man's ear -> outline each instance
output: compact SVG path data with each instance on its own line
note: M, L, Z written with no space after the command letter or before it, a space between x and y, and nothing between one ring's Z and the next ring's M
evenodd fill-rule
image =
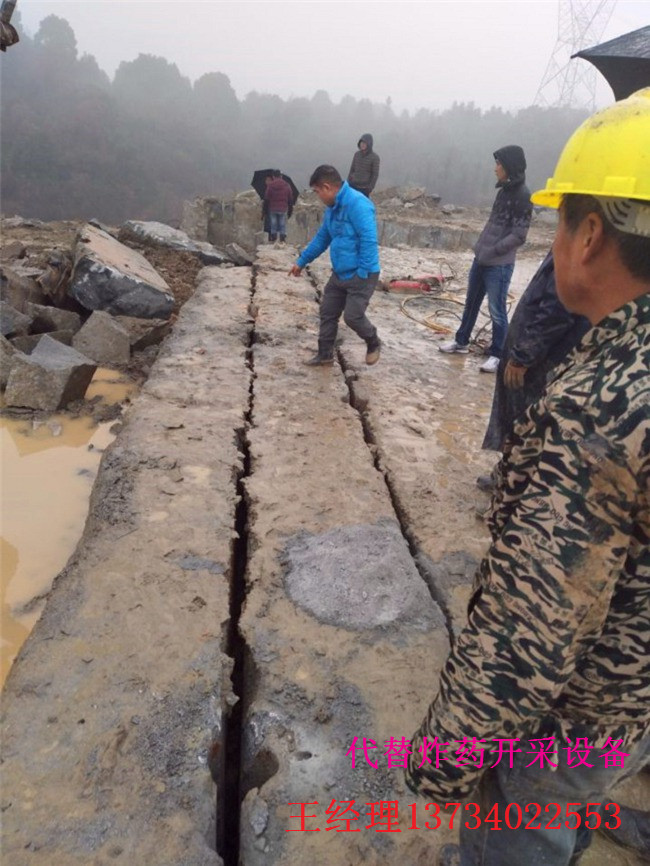
M601 252L606 239L605 231L602 217L597 212L592 212L585 217L580 228L582 247L581 263L584 265L591 264L594 258Z

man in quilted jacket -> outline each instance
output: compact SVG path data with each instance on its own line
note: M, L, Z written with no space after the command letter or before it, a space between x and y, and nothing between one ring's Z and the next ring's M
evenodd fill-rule
M469 352L469 341L483 301L487 293L490 316L492 320L492 341L488 351L489 357L480 368L482 372L496 373L502 354L508 327L506 301L514 266L517 249L525 242L532 214L530 193L525 183L526 160L523 149L516 145L508 145L494 152L497 193L490 216L474 248L475 257L469 275L467 296L461 323L453 341L445 342L438 347L441 352L465 354Z

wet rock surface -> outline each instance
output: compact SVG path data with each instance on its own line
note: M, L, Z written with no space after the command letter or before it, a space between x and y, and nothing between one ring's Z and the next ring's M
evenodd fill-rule
M481 355L445 356L436 350L444 335L422 324L433 308L426 297L408 303L418 322L403 314L403 298L377 291L369 311L384 344L378 366L365 366L365 345L342 324L335 366L316 370L301 365L316 347L318 327L317 291L328 275L325 262L313 266L310 279L286 276L295 251L263 247L254 268L206 268L196 294L185 304L117 441L104 456L83 541L51 593L43 615L10 675L4 697L3 852L12 866L70 866L119 862L157 866L219 864L215 843L217 814L234 809L239 817L239 862L244 866L430 864L454 832L410 829L412 796L380 748L390 738L409 737L427 710L452 633L462 626L474 567L487 548L487 530L474 511L488 499L475 488L475 477L489 470L496 456L480 451L494 379L478 372ZM430 250L382 250L383 278L440 271L440 260ZM356 800L361 833L324 832L330 801ZM388 834L365 828L371 802L399 800L401 832ZM630 866L630 857L597 838L584 859L585 866ZM615 800L639 807L647 803L648 783L636 778L617 791ZM471 253L446 254L462 297ZM522 255L515 270L514 294L523 288L539 259ZM241 751L231 749L226 719L241 706ZM233 590L242 603L237 629L244 643L232 645ZM453 302L430 322L453 329L457 320ZM362 738L378 743L376 770L363 758ZM310 803L308 827L322 832L298 832L300 803ZM357 736L356 767L347 752ZM239 701L230 690L233 665Z

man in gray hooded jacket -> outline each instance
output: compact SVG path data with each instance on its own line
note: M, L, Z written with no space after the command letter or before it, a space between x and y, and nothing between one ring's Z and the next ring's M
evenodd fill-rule
M377 182L379 172L380 158L373 150L373 135L366 133L359 138L358 149L353 158L348 177L348 185L369 197Z

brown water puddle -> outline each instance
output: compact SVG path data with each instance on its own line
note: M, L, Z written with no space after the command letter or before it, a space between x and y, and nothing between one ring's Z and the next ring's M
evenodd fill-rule
M62 569L73 552L82 533L88 510L89 497L103 451L115 437L110 431L113 421L97 425L90 417L74 418L57 413L44 420L0 418L1 562L0 601L1 613L0 648L0 683L4 680L18 651L39 617L54 578ZM121 402L133 394L136 386L112 370L98 369L87 393L87 399L100 395L105 403Z

